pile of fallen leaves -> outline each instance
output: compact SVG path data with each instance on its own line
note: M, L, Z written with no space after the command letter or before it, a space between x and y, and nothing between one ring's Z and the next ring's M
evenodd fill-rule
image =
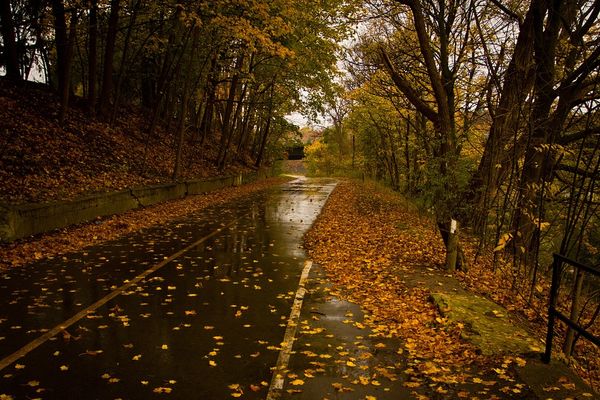
M267 188L274 185L282 183L286 179L277 177L258 181L238 187L230 187L202 195L190 196L183 199L161 203L146 208L129 211L125 213L77 226L73 226L32 238L20 240L9 244L0 244L0 270L27 264L37 260L53 257L82 249L89 246L112 240L127 234L133 232L172 220L203 209L209 206L217 205Z
M443 274L445 248L433 221L419 214L415 207L395 193L374 183L361 184L351 181L344 181L338 185L318 220L304 239L312 259L323 266L335 288L333 294L358 304L366 311L368 324L374 331L386 336L398 337L405 341L405 352L417 372L439 382L449 383L464 382L469 378L468 366L473 365L480 370L503 370L507 361L490 359L478 354L476 348L460 339L462 325L450 323L442 317L429 298L429 290L406 283L406 278L417 271L436 270ZM547 292L544 287L533 300L515 292L505 270L492 268L492 257L480 257L467 273L457 272L456 276L468 288L505 306L508 310L520 313L522 321L534 326L540 339L545 338L545 319L540 310L544 310L547 303L541 292ZM475 244L466 242L464 246L467 257L472 261L476 250ZM578 372L594 386L595 378L588 366L587 372L578 367ZM584 340L579 344L594 352Z
M44 85L27 82L17 86L0 78L0 183L0 202L19 203L71 198L84 194L166 182L171 180L175 156L175 128L159 127L153 135L147 134L148 119L141 109L122 109L115 123L111 125L88 116L82 106L72 105L63 124L58 123L59 98ZM181 179L206 177L234 173L247 168L241 164L233 164L224 171L218 171L214 165L217 149L217 140L209 136L202 147L195 143L188 143L184 148Z
M421 218L415 210L396 195L380 187L361 186L351 181L345 181L338 186L315 225L305 239L311 258L324 266L330 279L338 290L331 293L359 304L367 313L367 323L374 331L386 336L395 336L405 339L405 349L411 359L416 360L416 368L442 382L464 381L466 377L459 367L483 360L474 347L460 339L461 326L453 326L443 319L429 299L429 292L423 288L408 287L403 280L405 273L417 268L424 269L443 265L445 251L440 236L433 230L431 221Z

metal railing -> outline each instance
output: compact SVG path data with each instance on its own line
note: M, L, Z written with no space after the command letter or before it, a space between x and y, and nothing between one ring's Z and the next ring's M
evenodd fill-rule
M541 359L546 363L549 363L551 359L552 345L554 334L554 325L557 318L563 322L582 336L596 345L600 347L600 337L594 335L589 332L583 327L556 309L563 264L567 264L585 272L596 276L600 276L600 270L591 267L570 259L562 255L554 253L552 279L548 312L548 327L545 352Z

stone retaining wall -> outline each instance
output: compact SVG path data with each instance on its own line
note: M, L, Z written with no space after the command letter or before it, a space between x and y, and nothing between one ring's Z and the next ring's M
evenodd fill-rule
M204 180L194 180L182 182L127 189L115 192L103 193L86 196L72 200L10 206L0 205L0 242L10 242L17 239L63 227L92 220L100 216L106 216L121 213L135 208L144 207L161 202L209 192L226 187L239 185L252 182L270 176L270 171L265 170L233 176L220 177Z

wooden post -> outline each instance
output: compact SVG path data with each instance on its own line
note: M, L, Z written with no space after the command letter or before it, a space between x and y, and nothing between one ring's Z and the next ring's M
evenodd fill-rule
M450 225L450 229L448 233L447 251L446 260L446 269L451 272L456 271L456 266L458 254L458 221L452 219Z

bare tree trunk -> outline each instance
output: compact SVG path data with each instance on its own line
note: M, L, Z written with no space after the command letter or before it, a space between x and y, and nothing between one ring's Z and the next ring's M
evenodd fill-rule
M96 101L97 68L97 47L98 27L97 10L98 12L97 0L90 0L90 9L88 33L88 110L91 115L95 115Z
M181 108L178 126L176 156L173 174L173 180L176 181L180 175L181 169L181 162L183 147L185 133L186 121L189 105L189 92L190 92L192 68L199 35L198 29L194 27L193 30L193 38L189 56L186 67L183 92L181 102Z
M271 113L269 110L269 113L267 117L266 124L262 133L262 138L258 152L255 164L255 167L258 168L261 166L265 148L270 129L271 121Z
M130 45L130 40L134 25L136 21L138 12L142 2L142 0L137 0L133 8L132 14L131 14L122 52L120 65L118 71L118 76L115 88L114 102L110 119L110 123L114 124L118 110L123 79L126 74L126 65L127 55Z
M273 78L270 91L268 111L265 125L260 146L254 167L258 168L261 166L268 137L271 123L273 107L274 96L275 82L275 78Z
M513 229L516 234L513 243L519 260L523 260L525 266L530 267L533 261L538 262L529 255L537 254L539 243L539 227L542 217L539 205L542 186L548 181L552 167L552 151L541 148L547 144L553 144L563 124L563 120L551 119L551 113L556 114L560 107L553 112L552 105L556 97L554 86L556 81L556 53L561 25L568 22L560 12L559 7L542 2L537 5L535 1L532 5L536 10L533 29L534 33L534 59L536 63L534 87L534 99L530 118L531 134L525 153L521 178L518 203L514 216ZM564 2L562 7L566 8L570 2ZM542 18L547 12L547 19Z
M178 40L178 34L180 30L180 23L179 19L181 14L182 8L178 7L173 20L173 27L169 35L168 42L160 73L157 84L157 98L153 107L148 132L149 138L153 135L157 125L163 101L165 100L165 88L167 87L170 73L175 58L174 49L176 45L175 41Z
M216 97L217 81L217 72L218 66L217 62L219 53L215 52L211 60L211 67L207 81L206 94L206 105L205 105L201 123L199 128L201 135L200 142L200 146L203 146L206 138L212 129L213 113L214 105Z
M404 153L406 166L407 188L407 192L411 193L413 188L411 172L410 161L410 150L409 146L410 130L410 115L406 121L406 133L404 139Z
M217 158L217 164L220 170L223 170L227 152L227 148L230 143L233 125L233 121L231 121L231 117L238 86L239 77L243 64L244 58L244 54L242 53L236 62L235 70L230 85L229 93L227 102L223 117L222 131L219 154Z
M435 101L436 109L432 108L429 104L406 78L397 71L384 48L380 48L381 60L397 88L401 91L417 110L427 117L434 125L438 143L435 148L434 155L438 163L437 169L443 184L435 190L434 197L436 217L439 224L449 224L450 219L455 216L458 206L452 198L456 189L455 167L458 156L458 150L455 126L454 83L455 75L450 68L448 36L454 20L446 12L444 2L440 2L440 6L434 16L439 37L439 62L436 57L427 24L428 20L423 9L423 2L418 0L406 0L402 2L410 8L422 58L431 86ZM447 265L447 269L454 269L455 265Z
M579 317L581 308L581 297L584 278L584 272L578 268L577 271L573 288L573 296L569 318L573 321L577 321ZM568 329L563 347L564 354L569 358L572 354L575 336L575 330L571 329Z
M68 65L70 60L68 60L68 39L66 19L64 4L62 0L52 0L52 7L55 24L55 39L57 55L57 65L58 91L60 97L61 95L61 109L66 107L66 102L68 98L64 99L66 94L68 97Z
M352 167L354 170L355 166L355 157L356 153L355 140L355 134L353 130L352 133Z
M6 73L6 77L14 81L21 80L21 76L19 64L19 60L16 43L15 29L12 14L10 0L2 0L0 3L0 14L1 30L3 45L3 50Z
M493 118L488 139L485 144L484 152L477 169L470 182L470 191L466 194L471 197L467 201L474 204L475 210L472 214L471 223L476 230L481 231L484 226L490 200L494 198L497 190L509 169L510 163L509 159L514 153L509 149L505 149L513 138L517 128L522 106L532 87L533 49L535 8L532 3L527 13L524 21L521 25L511 60L507 68L500 95L499 105L493 111Z
M237 147L238 159L242 159L241 156L244 152L247 152L247 147L249 139L251 135L251 125L252 127L255 111L255 107L252 100L250 101L245 112L244 119L242 124L242 128Z
M61 101L61 106L59 116L59 122L63 124L69 102L72 56L75 39L77 19L77 15L75 11L72 12L69 33L67 33L66 12L62 0L53 0L52 3L53 14L55 19L55 36L57 52L57 64L58 90Z
M118 31L119 12L120 6L120 0L111 0L111 9L109 17L104 56L103 79L99 102L99 110L100 114L103 118L107 118L113 89L114 54L115 54L116 39Z

